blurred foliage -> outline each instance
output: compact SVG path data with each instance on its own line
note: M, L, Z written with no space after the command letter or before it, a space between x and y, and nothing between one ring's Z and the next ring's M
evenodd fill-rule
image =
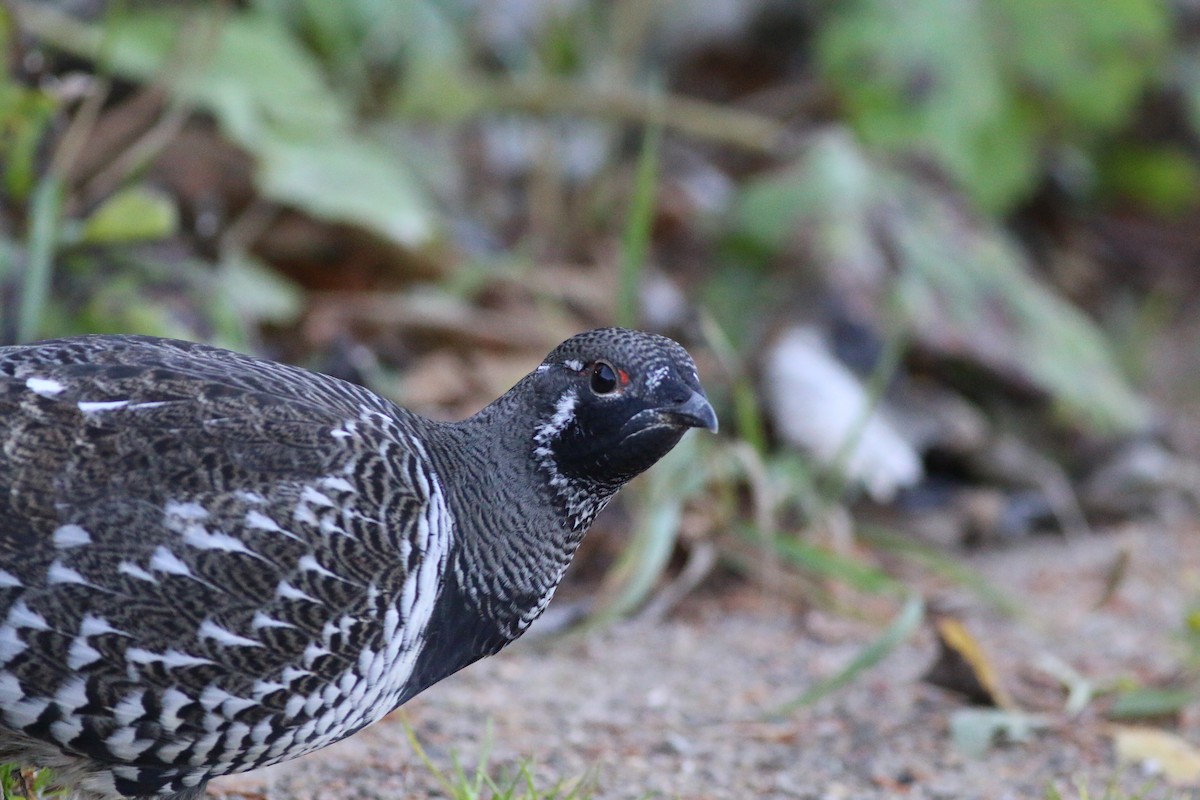
M820 136L794 165L776 175L748 183L741 196L737 217L742 235L759 247L775 252L801 231L813 255L834 283L848 283L852 292L875 296L875 304L898 310L908 330L947 354L973 359L1001 371L1015 372L1059 401L1064 412L1085 423L1106 430L1132 430L1144 424L1147 413L1118 370L1107 342L1092 322L1036 278L1019 248L1001 228L963 210L959 204L911 176L872 159L850 136L836 130ZM894 303L883 294L895 293Z
M431 211L421 189L403 163L355 123L353 109L330 86L320 64L291 31L285 17L271 13L254 7L242 13L176 8L107 14L101 26L84 25L43 8L26 17L33 30L71 54L95 60L114 75L163 86L180 102L212 112L221 124L222 131L255 158L258 187L266 197L333 221L350 222L405 244L418 244L431 236Z
M1116 358L1099 324L1070 299L1033 245L1054 232L1025 235L1012 223L1050 195L1068 221L1108 207L1185 219L1199 204L1200 63L1188 14L1156 0L994 0L854 0L850 2L709 4L701 0L518 3L417 0L51 3L15 0L0 7L0 45L9 70L0 84L0 337L11 340L89 331L139 331L255 348L266 338L293 357L335 364L363 379L438 361L431 353L468 344L493 350L512 331L529 335L509 348L525 359L548 329L641 319L708 347L726 438L712 446L686 443L637 489L633 543L607 578L601 609L625 614L651 601L678 550L717 546L723 562L768 584L781 568L803 574L805 588L833 583L892 603L876 618L914 619L907 596L868 554L803 534L830 522L850 489L779 446L756 388L759 360L773 333L830 298L855 309L879 345L871 369L877 402L910 350L981 368L954 387L987 411L999 384L1045 397L1059 427L1101 436L1144 429L1150 414L1127 377L1138 355ZM879 534L872 540L995 598L968 573ZM139 102L153 108L144 130L121 141L104 137ZM669 315L646 288L664 275L686 309ZM1174 102L1176 128L1144 130L1154 103ZM564 275L542 269L565 262L602 290L572 292ZM337 352L333 343L370 343L383 365ZM694 505L710 516L701 534L680 534ZM179 179L192 154L210 173L230 172ZM482 372L462 359L433 375ZM436 316L447 295L464 314ZM230 166L212 154L224 147L243 158ZM711 64L740 64L712 77ZM391 311L397 293L414 301Z
M0 764L0 797L4 800L43 800L47 798L63 797L65 793L50 788L52 774L46 770L33 771L29 770L23 771L13 764Z
M1157 78L1169 49L1170 23L1168 5L1157 0L1067 0L1053 3L1025 0L966 3L955 0L858 0L840 5L821 35L820 58L846 106L849 118L866 143L891 151L925 153L945 168L985 211L1005 211L1029 194L1041 177L1046 149L1084 144L1125 123L1151 80Z

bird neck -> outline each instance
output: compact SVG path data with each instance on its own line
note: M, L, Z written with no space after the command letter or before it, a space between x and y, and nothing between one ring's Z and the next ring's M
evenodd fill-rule
M591 521L591 513L582 524L568 513L559 487L553 486L544 466L534 454L537 425L528 410L511 401L511 393L468 420L440 428L449 445L437 450L449 455L448 463L437 465L455 521L455 539L450 558L450 576L460 597L484 620L493 622L500 641L494 649L519 636L544 610Z

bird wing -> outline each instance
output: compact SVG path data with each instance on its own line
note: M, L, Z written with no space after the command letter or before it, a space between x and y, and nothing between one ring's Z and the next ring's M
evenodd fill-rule
M366 391L336 379L199 345L137 337L90 337L0 351L0 716L7 726L95 758L153 767L243 760L248 767L280 760L334 741L389 710L415 660L445 564L450 528L443 495L422 446L419 420Z

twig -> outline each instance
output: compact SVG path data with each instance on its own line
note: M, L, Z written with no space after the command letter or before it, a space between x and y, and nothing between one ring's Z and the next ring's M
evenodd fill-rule
M509 81L484 81L480 88L482 102L499 108L513 108L538 113L575 113L632 120L651 126L661 126L697 137L773 155L785 144L786 125L770 118L694 99L648 92L626 87L608 88L587 86L577 82L544 77L526 78Z
M151 127L125 148L94 176L87 183L82 194L85 197L103 197L116 190L131 174L152 161L171 143L181 130L189 117L190 112L180 103L172 103L164 114Z

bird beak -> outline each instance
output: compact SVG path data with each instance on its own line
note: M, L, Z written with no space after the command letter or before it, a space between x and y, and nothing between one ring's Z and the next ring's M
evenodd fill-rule
M658 413L688 427L704 428L715 433L718 431L718 420L715 412L707 398L702 392L693 390L689 397L684 401L678 404L658 409Z

